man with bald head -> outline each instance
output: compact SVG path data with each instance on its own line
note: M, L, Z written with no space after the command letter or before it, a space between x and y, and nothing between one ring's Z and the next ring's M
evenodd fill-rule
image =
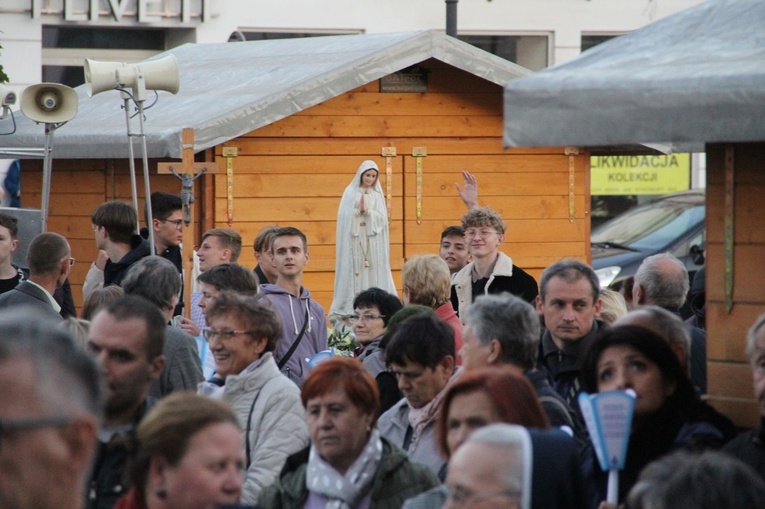
M618 318L612 325L616 326L627 325L638 325L650 330L667 341L683 367L687 368L690 355L691 343L691 338L686 326L677 315L659 306L647 305L633 310ZM696 384L696 380L691 380Z
M27 262L29 266L29 278L21 283L12 290L0 295L0 310L6 310L20 306L28 306L33 308L42 315L58 322L62 319L60 314L61 306L54 300L53 293L64 284L70 272L74 259L70 257L70 246L66 239L61 235L51 232L46 232L35 237L30 244L27 253Z

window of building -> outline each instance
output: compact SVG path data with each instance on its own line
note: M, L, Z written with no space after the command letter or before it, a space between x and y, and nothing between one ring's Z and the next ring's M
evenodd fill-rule
M354 35L364 33L360 30L332 31L298 32L278 31L267 31L242 29L234 32L229 37L228 42L237 42L282 39L297 38L313 37L335 35Z
M549 66L550 58L550 35L540 35L468 35L458 35L458 39L531 70L540 70Z
M616 37L619 35L584 35L584 33L581 37L581 51L584 51Z
M43 81L59 83L74 87L84 84L84 59L89 58L94 60L132 63L141 62L169 48L188 42L193 42L195 30L186 28L163 28L157 29L141 28L112 28L81 26L65 26L45 25L42 30L42 73Z

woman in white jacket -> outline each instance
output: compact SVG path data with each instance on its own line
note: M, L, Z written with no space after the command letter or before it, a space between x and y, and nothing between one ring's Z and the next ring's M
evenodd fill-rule
M281 333L280 320L266 299L223 292L205 309L209 328L203 332L215 359L217 379L222 380L223 386L210 382L200 384L199 392L229 402L244 432L247 473L241 502L255 506L261 490L272 483L284 464L286 457L304 448L308 443L308 433L298 387L279 371L272 354Z

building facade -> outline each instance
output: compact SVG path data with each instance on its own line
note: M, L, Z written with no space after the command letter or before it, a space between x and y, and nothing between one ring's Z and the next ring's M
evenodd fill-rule
M207 43L311 35L395 32L445 28L446 3L438 0L333 0L329 3L315 0L283 0L276 2L261 0L3 0L0 4L0 62L10 79L9 86L20 92L24 87L44 80L76 85L81 84L83 59L136 62L186 42ZM459 37L488 51L498 54L532 70L537 70L567 61L588 47L609 37L627 32L700 2L693 0L464 0L457 4Z

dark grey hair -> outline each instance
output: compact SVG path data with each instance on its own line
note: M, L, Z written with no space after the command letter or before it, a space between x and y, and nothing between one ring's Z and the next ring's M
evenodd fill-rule
M55 322L41 318L34 309L18 308L11 313L7 311L0 312L0 365L22 361L31 363L35 374L35 391L42 408L51 413L61 413L67 416L73 412L85 412L99 418L102 412L102 388L100 372L93 358L82 348L78 345L69 333L57 327Z
M121 285L126 295L136 295L144 298L156 305L164 311L173 307L172 298L180 293L181 285L180 275L174 264L168 260L159 256L153 255L141 259L132 265L125 276Z
M464 318L466 327L470 327L482 345L489 345L493 339L497 339L502 348L502 355L501 360L506 363L517 365L525 369L531 369L536 365L540 335L540 327L539 318L534 308L523 300L508 293L503 293L499 295L487 295L479 296L471 306L466 310Z
M592 287L593 304L598 300L600 292L600 285L599 280L593 269L588 265L578 260L570 258L566 258L552 264L543 271L540 282L540 298L544 301L549 281L554 277L559 277L563 279L568 283L573 283L585 277Z

